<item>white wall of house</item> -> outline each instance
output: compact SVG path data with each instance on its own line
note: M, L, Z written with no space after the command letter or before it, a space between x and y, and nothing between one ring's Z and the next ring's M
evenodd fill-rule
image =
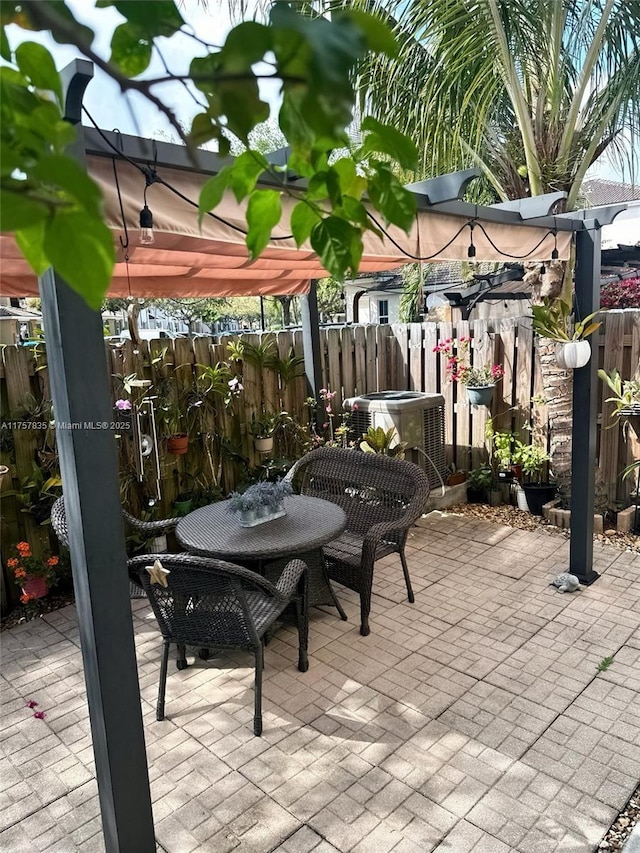
M358 323L363 324L369 323L373 324L386 323L392 324L399 322L399 314L401 293L393 291L384 291L368 290L360 296L358 304ZM364 290L362 283L353 283L345 282L346 322L354 322L354 300L357 294Z
M640 203L636 202L629 202L629 209L619 214L611 225L603 226L602 231L602 249L616 248L618 244L631 245L636 245L640 243Z

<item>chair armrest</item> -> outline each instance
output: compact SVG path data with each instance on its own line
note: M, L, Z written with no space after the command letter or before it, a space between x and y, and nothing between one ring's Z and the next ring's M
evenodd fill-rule
M155 533L159 535L174 530L181 519L182 518L178 517L145 522L135 517L123 509L123 516L126 522L133 528L145 534L150 535Z
M301 577L307 568L306 564L302 561L298 559L293 559L284 568L275 586L279 593L286 598L290 598L294 593Z

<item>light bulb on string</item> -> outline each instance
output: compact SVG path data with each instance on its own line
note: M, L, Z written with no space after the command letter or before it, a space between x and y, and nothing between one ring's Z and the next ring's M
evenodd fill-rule
M158 179L154 171L149 168L145 172L145 185L143 197L144 207L140 210L139 219L139 243L142 245L152 245L155 241L153 226L153 214L147 204L147 200L146 195L148 187Z
M476 255L476 250L475 246L473 242L473 233L474 225L471 221L469 224L470 232L470 244L468 248L467 253L469 258L474 258Z

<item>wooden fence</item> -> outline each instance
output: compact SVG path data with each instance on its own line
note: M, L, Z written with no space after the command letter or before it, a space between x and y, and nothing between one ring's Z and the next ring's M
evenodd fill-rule
M485 430L490 415L499 431L512 431L526 442L530 440L529 425L543 442L548 428L538 344L526 318L435 324L431 323L385 326L354 326L321 330L323 386L336 393L332 409L339 414L344 398L374 391L393 389L438 392L445 398L445 440L448 461L466 470L487 461ZM176 495L195 483L198 488L218 488L224 495L263 458L255 453L249 429L252 415L264 409L287 412L306 431L310 415L305 378L299 375L289 379L276 369L262 368L257 363L231 361L227 345L234 337L144 341L139 348L127 341L122 347L107 347L114 401L123 395L124 377L149 380L152 384L146 393L190 407L192 441L187 456L175 458L161 449L161 514L169 514ZM38 473L57 470L53 430L40 428L49 415L43 402L50 399L46 353L19 347L4 346L0 368L0 404L1 408L0 461L11 469L2 486L2 555L4 564L13 543L28 538L37 550L48 547L48 533L9 491L24 493L24 482ZM444 358L433 350L440 340L469 334L473 340L472 358L475 364L502 363L506 374L497 387L490 414L484 407L470 407L463 387L446 381ZM605 311L599 340L598 365L608 370L616 367L623 377L633 377L640 361L640 310ZM604 403L608 390L601 388L600 423L597 452L599 473L611 500L624 500L632 483L622 484L619 474L640 453L634 437L625 442L619 428L610 428L611 404ZM241 376L244 390L237 398L225 401L223 394L207 394L203 366L213 367L220 362L228 363L231 375ZM285 331L269 335L281 360L303 355L300 331ZM120 439L122 485L132 498L131 443L126 438ZM290 432L282 435L276 455L293 457L303 449L299 437ZM139 489L133 507L139 511L145 496ZM261 336L251 335L245 339L258 343ZM38 498L37 487L29 494Z

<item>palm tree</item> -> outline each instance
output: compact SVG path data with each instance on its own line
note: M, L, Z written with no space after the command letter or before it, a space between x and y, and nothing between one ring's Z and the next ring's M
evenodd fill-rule
M374 59L361 69L360 88L367 110L408 134L422 151L421 177L430 177L473 165L479 167L486 179L485 187L495 202L557 191L567 192L565 211L581 206L580 189L587 170L605 154L632 175L637 158L640 120L640 0L327 0L330 8L372 4L383 18L395 16L394 28L401 46L394 59ZM571 421L570 380L545 375L554 471L561 481L569 482ZM570 300L571 276L551 264L543 282L536 266L526 277L537 301L541 294ZM545 358L542 372L549 372Z
M575 209L586 170L607 151L624 164L632 160L630 140L640 127L640 0L395 0L373 0L380 14L401 13L394 27L402 45L395 60L374 60L362 70L361 89L371 110L410 135L423 153L422 168L426 177L473 165L479 165L496 196L504 200L556 191L567 191L566 210ZM341 5L355 5L362 0L352 0Z

